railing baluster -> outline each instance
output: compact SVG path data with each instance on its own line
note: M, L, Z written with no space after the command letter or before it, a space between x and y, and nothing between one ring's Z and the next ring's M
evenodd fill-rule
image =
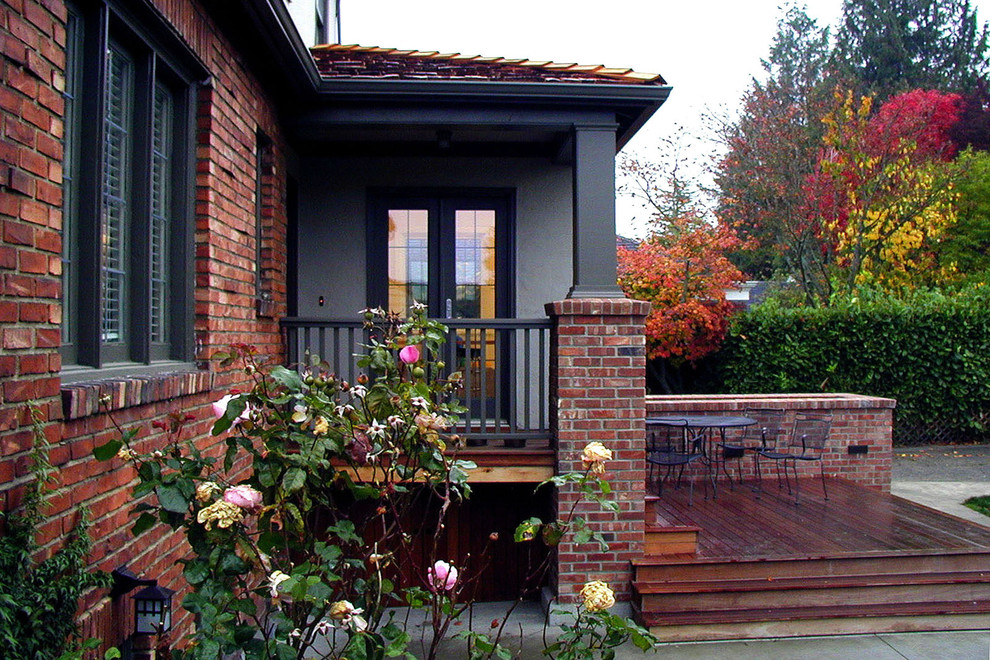
M531 379L524 377L523 380L523 423L524 428L528 428L531 423ZM529 329L522 330L524 340L523 357L523 373L527 374L531 373L532 358L531 353L532 348L531 344L531 340L533 332Z
M549 426L547 418L550 416L550 398L547 393L547 388L550 384L550 371L547 365L547 360L550 353L550 330L547 328L540 328L540 374L546 374L546 378L539 378L540 388L540 422L539 427L546 430Z

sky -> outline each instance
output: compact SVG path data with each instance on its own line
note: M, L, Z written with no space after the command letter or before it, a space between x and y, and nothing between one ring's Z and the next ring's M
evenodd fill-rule
M734 112L752 77L761 73L760 59L766 57L782 12L780 0L518 0L341 0L341 39L342 43L490 56L604 65L660 74L673 88L669 99L625 148L622 153L652 159L665 138L681 138L688 155L701 158L713 148L705 139L702 115L708 112ZM617 224L620 235L643 236L647 212L633 200L620 196L617 202ZM821 25L838 25L843 0L806 0L807 13ZM990 0L971 0L981 22L990 19Z

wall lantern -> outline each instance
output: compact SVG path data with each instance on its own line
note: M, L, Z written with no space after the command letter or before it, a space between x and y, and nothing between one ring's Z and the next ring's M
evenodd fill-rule
M157 580L140 578L123 565L112 572L113 582L110 594L112 599L117 599L138 587L146 587L132 596L134 604L135 635L150 635L168 632L172 626L172 596L176 591L158 586Z
M156 583L138 592L133 597L135 604L135 634L159 634L167 632L171 629L172 622L171 614L173 590L157 586Z

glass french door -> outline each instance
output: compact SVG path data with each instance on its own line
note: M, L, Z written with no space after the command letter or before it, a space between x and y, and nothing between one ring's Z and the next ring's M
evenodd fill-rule
M388 309L402 313L415 301L426 304L430 315L435 318L468 319L507 317L509 307L504 238L507 210L504 200L497 198L425 197L394 197L386 200L379 213L384 214L387 273L385 297Z
M384 267L370 267L369 302L403 314L413 302L426 303L430 317L450 320L456 328L458 319L492 319L512 316L511 295L509 202L506 195L433 194L429 195L383 195L373 200L369 228L369 256ZM508 346L500 342L496 329L480 327L457 328L452 337L455 367L463 371L465 391L463 395L473 415L496 418L508 397L503 395L509 383Z

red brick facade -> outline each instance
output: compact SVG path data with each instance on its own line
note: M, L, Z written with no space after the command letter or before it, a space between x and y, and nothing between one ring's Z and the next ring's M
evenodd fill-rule
M581 452L589 442L600 441L613 453L606 476L619 504L619 512L605 512L595 503L581 503L575 512L593 524L609 543L609 551L602 553L589 546L565 542L558 547L557 593L562 601L573 601L581 586L589 580L603 580L609 583L619 600L629 600L631 596L631 559L642 556L644 540L645 452L644 414L645 410L645 320L650 303L625 299L570 299L547 305L547 312L556 323L551 342L551 418L556 425L553 429L557 441L558 473L582 470ZM579 495L575 487L567 487L558 492L557 507L559 514L567 513Z
M135 543L130 535L130 487L136 482L133 470L117 461L98 463L91 450L116 434L106 414L98 413L100 396L108 395L118 423L141 426L139 448L154 448L164 437L149 424L178 409L195 415L188 434L210 445L211 401L235 383L228 373L214 373L208 358L214 351L235 341L257 345L263 354L278 356L281 350L277 318L285 315L286 245L284 139L276 119L276 105L236 49L197 0L154 0L159 13L211 74L198 93L196 137L195 246L195 332L197 368L181 373L124 378L98 382L62 384L60 376L62 176L67 9L61 0L14 0L3 4L0 25L4 87L0 88L0 106L3 110L0 161L0 421L0 506L7 512L21 501L32 437L27 404L41 409L58 478L47 523L39 539L46 554L53 551L73 524L78 506L88 506L93 524L93 563L108 571L124 564L140 576L157 577L161 585L182 590L181 567L175 563L184 552L181 536L156 527ZM93 593L82 603L84 632L116 645L132 627L128 597L112 603L103 593ZM263 181L261 264L256 266L257 241L255 187ZM260 178L255 154L259 132L271 142L271 158ZM272 299L258 315L255 267Z
M746 408L784 409L787 413L783 427L786 432L792 427L795 411L831 412L832 422L824 465L826 475L840 477L889 492L892 462L892 419L895 401L890 399L849 394L768 394L764 395L647 396L646 406L648 415L706 414L741 415ZM741 472L743 478L754 478L754 464L751 454L742 459L728 462L734 475ZM819 466L813 463L803 463L797 467L801 475L818 476ZM867 454L849 454L849 445L868 445Z

